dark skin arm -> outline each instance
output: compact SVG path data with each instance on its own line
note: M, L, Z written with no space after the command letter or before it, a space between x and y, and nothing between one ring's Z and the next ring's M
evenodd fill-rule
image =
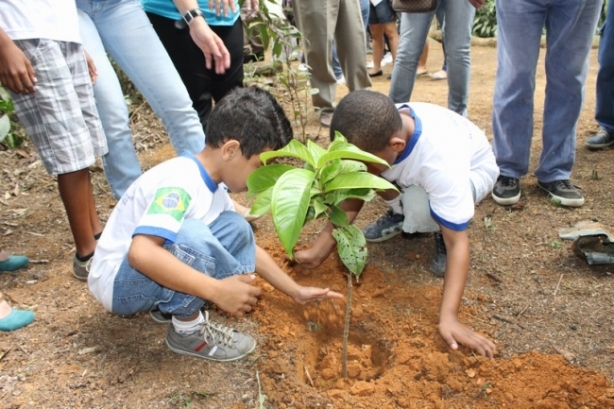
M29 94L35 92L36 77L30 61L22 51L14 43L2 29L0 29L0 82L7 88L17 94Z

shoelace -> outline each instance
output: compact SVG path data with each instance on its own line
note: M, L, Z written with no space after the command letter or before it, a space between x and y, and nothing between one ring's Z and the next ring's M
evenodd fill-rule
M216 344L231 346L235 341L233 337L234 330L233 329L220 324L209 321L209 312L206 310L204 316L205 320L201 329L200 334L206 339L212 341Z
M381 226L387 224L388 222L388 220L392 220L395 214L394 213L392 209L389 209L384 216L376 220L376 224L377 226Z
M557 186L556 187L561 190L573 190L575 189L573 185L571 184L570 180L562 180L557 182Z
M502 177L501 182L502 186L506 188L512 188L516 187L517 184L516 179L509 177L504 177L506 176Z

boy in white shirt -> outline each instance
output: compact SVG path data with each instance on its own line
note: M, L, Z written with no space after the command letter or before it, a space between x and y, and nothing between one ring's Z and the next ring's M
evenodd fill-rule
M264 250L256 245L251 227L245 219L237 213L227 192L219 184L224 182L232 192L246 191L246 178L261 165L259 154L267 150L280 149L292 139L292 130L289 122L278 103L268 92L255 88L237 88L215 105L208 122L205 149L199 153L171 159L147 171L130 186L113 211L99 241L88 282L91 291L107 310L119 315L128 315L158 308L162 314L172 314L172 322L168 328L166 343L173 352L219 361L230 361L242 358L254 350L256 343L252 337L210 321L207 313L203 316L200 310L208 300L226 312L241 317L255 306L260 289L249 284L255 279L254 272L300 303L323 298L342 298L341 294L324 289L300 286L285 273Z
M397 184L402 193L387 191L382 195L392 207L388 214L366 229L366 236L383 241L403 232L408 234L434 232L438 243L434 265L435 272L445 273L439 328L440 334L452 349L458 349L458 342L481 354L492 358L495 350L494 344L483 336L468 329L458 321L458 312L469 268L470 251L467 227L474 214L474 205L485 197L491 190L499 173L492 150L483 132L465 118L445 108L425 103L395 104L385 95L370 91L354 91L340 101L331 124L331 139L337 130L358 147L387 161L391 167L367 164L369 171ZM335 241L331 234L332 227L329 223L324 229L312 247L295 253L296 261L308 267L315 267L325 259L335 246ZM361 200L347 200L342 207L353 221L363 204Z

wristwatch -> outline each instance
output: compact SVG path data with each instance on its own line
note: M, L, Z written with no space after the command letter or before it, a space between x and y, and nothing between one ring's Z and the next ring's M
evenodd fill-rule
M181 20L177 20L175 23L175 27L178 29L184 29L188 27L196 17L201 16L203 16L203 12L199 9L193 9L188 11L183 15Z

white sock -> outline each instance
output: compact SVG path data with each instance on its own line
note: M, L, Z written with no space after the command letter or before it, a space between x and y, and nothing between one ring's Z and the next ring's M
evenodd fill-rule
M174 328L177 333L181 334L185 334L192 333L198 330L200 324L204 322L204 318L201 312L199 310L199 314L197 318L191 321L181 321L174 316L172 318L172 323Z
M392 209L394 213L399 214L403 214L403 211L401 199L401 195L400 193L397 197L391 200L387 201L386 202L391 209Z

